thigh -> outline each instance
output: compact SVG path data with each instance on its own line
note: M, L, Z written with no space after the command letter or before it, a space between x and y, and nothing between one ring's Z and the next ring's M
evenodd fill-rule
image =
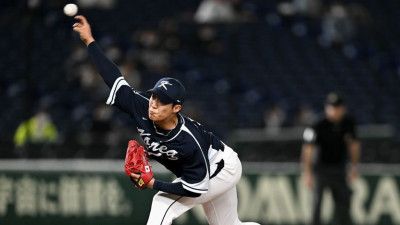
M242 166L240 161L237 155L231 155L231 157L225 157L224 159L226 163L224 167L218 174L218 175L210 179L208 192L199 197L200 204L207 202L229 191L236 186L239 181L241 177L242 171ZM213 167L216 165L212 165L209 167Z
M207 217L207 219L210 225L233 225L242 224L238 218L237 209L237 194L236 187L234 187L229 190L223 194L207 202L202 204L202 206Z
M236 185L239 181L241 176L242 170L241 164L237 156L233 156L233 158L227 160L228 162L226 166L217 176L210 180L209 190L206 194L202 195L199 200L203 200L202 206L207 217L208 221L210 225L231 225L242 224L238 218L237 209L238 202L237 197L237 192Z

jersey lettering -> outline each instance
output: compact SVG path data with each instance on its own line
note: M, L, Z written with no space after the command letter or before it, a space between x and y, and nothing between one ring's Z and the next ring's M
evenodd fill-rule
M153 155L157 157L162 157L160 156L164 155L170 160L178 160L177 154L179 153L175 150L168 150L167 146L163 145L162 145L158 142L151 142L151 138L150 137L148 137L152 135L148 133L145 133L145 130L138 128L138 131L144 142L148 150L147 152L149 155Z
M160 143L156 142L152 142L150 146L148 146L149 151L148 152L149 155L153 155L159 157L163 155L163 154L166 155L169 160L178 160L177 154L179 153L175 150L168 150L166 145L160 145Z

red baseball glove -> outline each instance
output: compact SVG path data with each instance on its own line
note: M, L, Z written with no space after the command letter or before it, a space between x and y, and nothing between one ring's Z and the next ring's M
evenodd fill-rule
M143 147L139 143L134 140L130 140L128 144L126 155L124 168L127 175L135 184L138 187L142 189L146 189L146 187L149 182L153 177L153 174L151 170L151 166L149 163ZM130 177L131 173L133 173L140 174L140 178L136 183L131 176Z

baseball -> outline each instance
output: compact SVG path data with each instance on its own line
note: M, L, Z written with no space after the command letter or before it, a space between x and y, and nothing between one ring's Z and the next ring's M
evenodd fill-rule
M66 4L63 10L66 15L71 17L76 15L78 11L78 6L75 4Z

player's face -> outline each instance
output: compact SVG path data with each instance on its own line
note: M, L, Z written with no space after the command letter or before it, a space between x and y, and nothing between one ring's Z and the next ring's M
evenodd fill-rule
M179 112L181 106L180 105L166 104L162 103L157 96L153 94L150 99L149 104L149 111L148 111L150 119L156 122L163 121L167 120L176 115L177 112Z
M346 110L345 106L341 105L342 106L337 106L327 105L325 108L325 112L327 117L330 121L337 122L341 121L345 114Z

